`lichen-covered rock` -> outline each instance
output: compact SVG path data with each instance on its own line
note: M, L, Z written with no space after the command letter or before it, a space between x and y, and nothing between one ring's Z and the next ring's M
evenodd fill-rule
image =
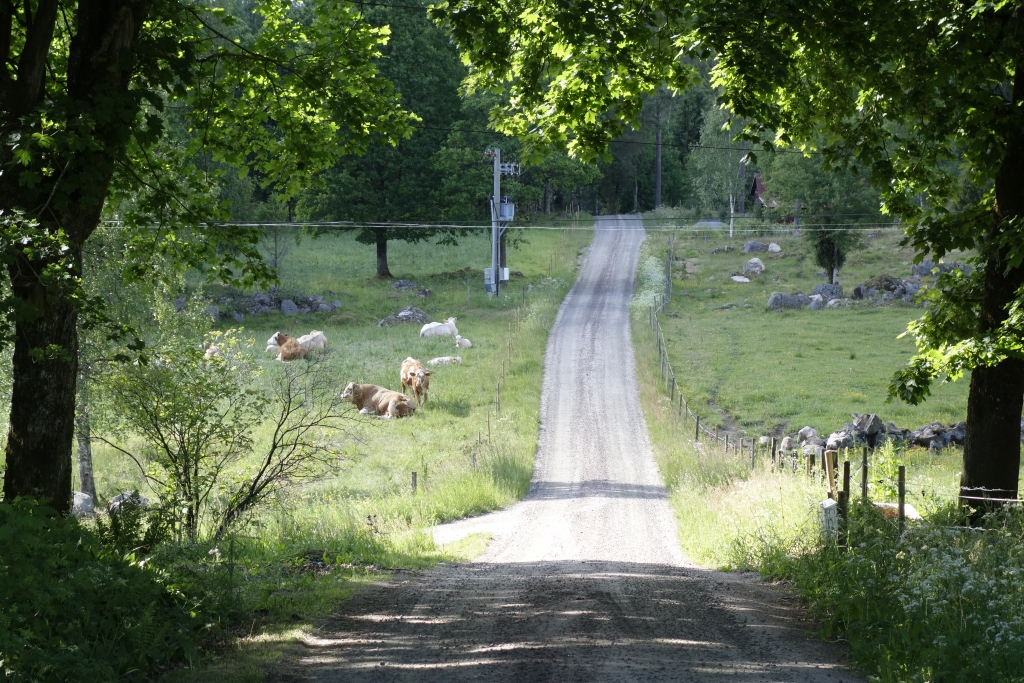
M777 292L773 292L769 297L767 305L769 309L792 308L802 308L806 306L810 303L810 298L801 292L799 292L789 295Z
M293 300L289 299L281 300L280 308L281 312L286 315L295 315L299 313L299 308Z
M747 276L762 274L765 270L765 265L759 258L753 257L744 265L743 274Z

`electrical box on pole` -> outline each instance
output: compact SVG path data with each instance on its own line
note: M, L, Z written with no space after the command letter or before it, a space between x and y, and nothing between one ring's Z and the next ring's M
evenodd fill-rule
M519 175L520 171L518 163L501 163L500 148L496 148L492 151L485 153L485 159L489 156L493 162L493 193L490 200L492 232L491 239L491 267L484 270L484 278L485 290L492 296L500 293L500 283L508 281L508 268L504 267L504 247L502 238L510 222L514 220L515 208L509 196L502 197L500 183L502 175Z

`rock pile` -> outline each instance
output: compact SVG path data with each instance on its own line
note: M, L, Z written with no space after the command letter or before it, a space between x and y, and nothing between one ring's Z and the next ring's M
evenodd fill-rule
M731 245L726 245L728 246L714 248L711 252L711 254L715 254L724 253L730 252L734 250Z
M887 274L883 274L868 280L854 288L852 294L852 299L863 299L873 302L881 301L886 302L899 299L907 303L914 303L916 295L920 289L920 283L913 280L904 280Z
M431 290L421 287L417 284L407 280L401 279L396 281L392 285L392 287L400 292L404 292L415 291L420 297L429 298L432 294Z
M836 299L841 299L843 296L843 287L839 284L819 284L814 287L812 291L812 295L819 295L827 302Z
M432 321L430 316L420 309L414 306L407 306L395 314L382 319L378 324L379 327L393 327L398 324L407 323L425 324Z
M971 270L969 266L964 265L953 262L949 263L940 262L936 264L930 259L925 259L919 264L912 266L912 277L926 277L938 274L942 274L956 270L969 274Z
M269 292L257 292L251 295L235 294L217 296L212 298L212 303L204 309L215 319L231 317L238 322L244 321L246 315L260 315L279 311L287 316L314 312L329 313L342 306L341 302L337 300L330 302L326 300L324 295L304 296L295 296L284 299L274 287ZM179 297L173 302L177 311L183 310L186 297Z
M888 442L899 443L938 450L954 445L962 446L966 432L966 422L961 422L947 425L937 422L922 426L915 430L901 428L891 422L885 422L876 414L851 414L851 421L846 423L842 428L834 431L825 439L820 438L817 431L808 425L798 431L795 438L787 436L782 439L780 446L781 451L792 451L801 445L805 454L813 453L819 446L830 450L859 446L878 447ZM1022 420L1022 438L1024 438L1024 420Z

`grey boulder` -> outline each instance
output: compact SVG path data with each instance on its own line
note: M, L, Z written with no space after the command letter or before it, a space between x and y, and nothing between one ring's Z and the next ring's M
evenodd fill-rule
M810 426L806 426L798 431L798 440L802 443L811 438L819 436L817 430Z
M91 495L77 491L73 491L73 503L72 514L77 517L90 515L94 514L94 502Z
M238 311L233 311L231 315L234 320L239 323L244 322L245 318L244 314Z
M843 296L843 289L842 285L836 284L818 284L813 288L812 293L814 295L820 295L826 302L834 299L841 299Z
M149 508L149 503L148 499L142 496L137 492L123 492L113 497L108 504L107 509L109 513L115 513L120 512L124 507L135 506L145 508Z
M774 253L781 253L781 246L773 242L768 244L768 251Z
M334 310L334 306L328 303L322 302L317 304L316 311L324 313L329 313Z
M769 309L794 308L802 308L806 306L810 303L810 298L801 292L790 295L783 294L778 292L773 292L769 297L767 305Z
M810 302L808 305L808 310L819 310L823 309L825 305L822 299L821 295L814 295L810 297Z
M884 426L880 418L875 414L851 414L853 424L856 430L864 432L868 436L872 436L882 431Z
M765 272L765 265L759 258L755 257L749 260L744 266L743 271L743 275L756 275Z
M742 248L742 252L744 253L767 252L769 248L768 245L752 240L745 243Z
M299 313L299 308L293 300L289 299L285 299L281 301L280 308L282 313L286 315L295 315Z
M787 452L794 450L794 443L792 438L786 435L782 440L779 447L781 451Z
M219 308L215 305L210 305L205 308L205 312L212 318L215 320L220 317L220 313Z
M830 450L835 450L841 448L853 447L853 437L845 431L836 431L829 436L826 442L826 447Z

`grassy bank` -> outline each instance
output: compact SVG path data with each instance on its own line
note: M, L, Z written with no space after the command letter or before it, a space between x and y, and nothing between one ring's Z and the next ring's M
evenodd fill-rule
M188 547L167 544L154 557L186 592L205 595L203 611L218 624L219 646L194 669L168 673L169 681L261 681L283 650L300 641L314 624L362 584L379 580L391 570L426 566L475 554L486 540L472 537L451 547L435 547L428 529L435 524L497 509L522 497L529 486L539 424L538 410L547 335L558 308L575 277L579 250L590 242L590 229L573 231L527 230L525 243L509 251L509 267L518 273L499 298L488 298L482 290L481 265L488 260L488 241L477 236L461 239L458 247L395 244L390 253L392 273L431 290L431 297L400 291L374 276L374 250L345 235L293 243L283 263L280 291L297 295L323 294L326 301L341 301L340 308L327 314L249 316L242 323L220 321L218 328L241 328L259 365L267 388L284 367L263 350L267 338L278 329L297 336L315 328L325 332L329 348L321 358L339 391L352 380L399 389L399 367L408 355L424 361L437 356L460 355L464 363L434 369L428 402L408 420L381 420L350 413L331 473L315 483L288 487L220 542ZM93 455L100 502L121 491L137 489L153 498L134 463L109 448L97 446ZM419 325L377 326L376 322L408 305L418 306L437 321L455 315L460 333L474 343L471 349L456 350L452 338L419 338ZM500 416L493 405L497 381L502 380ZM412 471L417 473L417 491L411 488Z
M996 514L970 527L955 505L962 452L952 448L937 452L921 449L880 448L869 456L869 496L872 501L895 501L898 465L907 466L907 500L925 516L900 536L895 523L859 501L859 453L853 453L854 500L851 507L848 550L840 551L834 540L821 536L817 505L828 495L818 471L808 477L801 462L788 461L785 469L775 469L765 455L726 453L706 438L695 444L693 419L683 419L665 394L654 337L649 328L644 299L663 289L664 253L656 240L645 244L645 255L653 264L639 270L638 301L632 327L641 400L658 464L666 481L679 525L681 546L689 557L706 566L759 571L765 579L782 581L796 590L822 625L822 637L844 640L855 663L877 681L1016 681L1024 679L1024 659L1019 655L1024 638L1024 592L1018 578L1024 570L1020 541L1024 517L1019 511ZM893 338L869 331L880 321L897 321L915 311L893 307L766 314L761 306L722 310L699 300L693 273L676 281L676 297L661 320L669 339L668 354L685 391L699 387L701 374L715 378L716 394L688 398L694 408L736 435L752 437L791 425L838 426L850 413L869 411L847 395L847 381L840 376L818 379L829 363L816 315L842 314L841 336L832 331L833 366L839 354L834 345L871 334L874 359L898 358ZM771 340L781 335L797 349L809 347L820 353L798 384L780 383L776 395L725 403L735 412L723 410L722 397L752 395L748 381L770 377ZM952 386L938 408L904 415L904 420L962 419L963 388ZM724 328L721 315L735 310L736 334L714 337L718 346L682 338ZM867 395L884 396L885 374L859 373ZM886 409L886 418L901 422L899 411ZM731 367L721 349L731 349Z

